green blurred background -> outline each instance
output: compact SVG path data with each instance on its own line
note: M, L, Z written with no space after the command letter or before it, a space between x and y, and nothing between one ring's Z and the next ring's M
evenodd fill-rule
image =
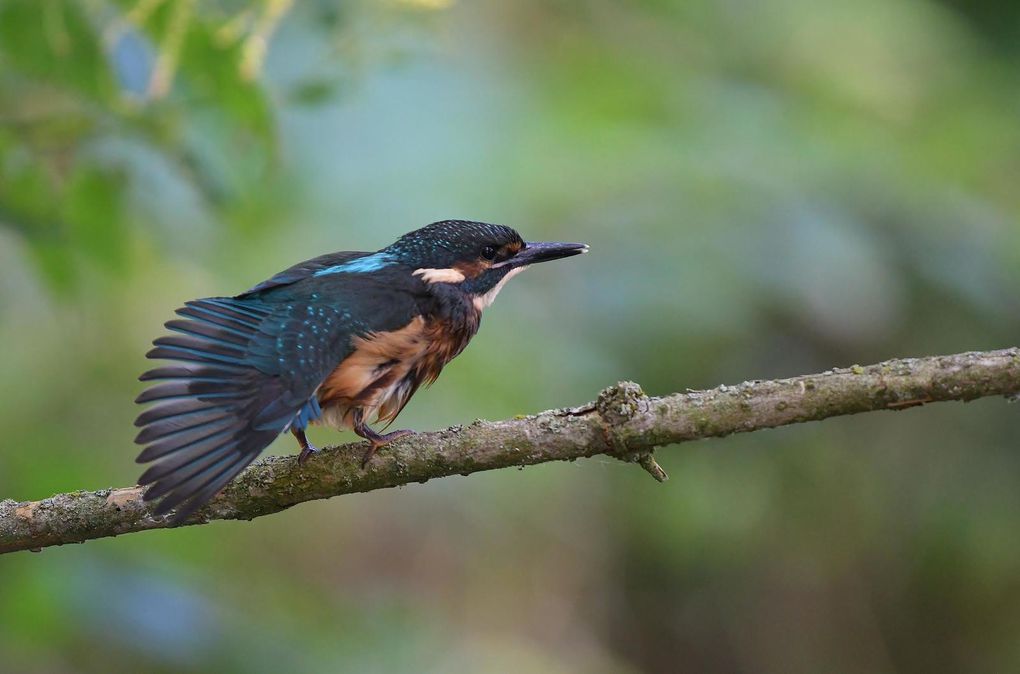
M472 345L401 417L401 426L423 430L586 402L617 379L634 379L653 395L895 358L1015 345L1020 325L1020 4L1003 0L913 0L375 1L0 0L0 497L27 501L61 491L130 485L137 476L132 420L147 346L182 300L237 292L301 259L340 249L375 249L434 219L467 218L512 224L528 237L586 241L592 255L530 272L503 293ZM138 672L1020 672L1020 408L991 399L836 420L660 450L672 481L658 486L636 467L604 459L486 474L308 504L256 521L149 533L0 558L0 672ZM350 438L320 428L311 439L321 444ZM288 437L273 449L294 452Z

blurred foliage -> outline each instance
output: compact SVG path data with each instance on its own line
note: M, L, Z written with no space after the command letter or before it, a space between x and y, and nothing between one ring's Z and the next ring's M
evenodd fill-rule
M583 402L617 379L635 379L654 394L892 358L1016 344L1020 274L1020 14L1014 2L957 0L536 2L201 0L0 0L0 430L0 496L31 500L58 491L128 484L135 478L132 421L146 347L177 304L192 297L236 292L298 260L332 250L377 248L432 219L466 217L514 224L528 237L587 241L592 255L523 276L489 312L477 341L401 417L402 426L423 429ZM153 533L0 559L0 669L19 672L198 671L395 671L1004 672L1020 668L1020 460L1016 453L1018 409L990 400L826 422L660 451L672 481L660 487L632 467L603 460L486 475L308 505L259 521ZM344 437L319 429L312 441L328 443Z

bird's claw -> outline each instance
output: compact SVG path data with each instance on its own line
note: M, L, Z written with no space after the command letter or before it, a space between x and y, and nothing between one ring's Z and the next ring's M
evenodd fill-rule
M365 452L362 458L360 466L363 471L366 468L368 463L375 453L382 444L371 442L369 448Z
M298 456L297 461L299 465L304 465L311 456L319 452L319 449L309 443L302 447L301 451Z
M413 434L412 430L398 430L370 439L370 445L363 456L361 463L361 468L365 469L371 459L379 448L392 442L400 438Z

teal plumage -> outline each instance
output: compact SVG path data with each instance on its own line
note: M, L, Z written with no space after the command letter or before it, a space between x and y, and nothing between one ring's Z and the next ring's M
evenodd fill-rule
M234 297L214 297L187 302L166 325L172 334L158 338L146 357L172 362L144 373L140 380L156 383L137 398L138 403L155 403L137 418L140 463L154 462L138 481L147 486L146 500L160 499L155 511L159 516L175 510L175 521L183 520L209 500L260 454L279 434L291 430L302 446L302 460L315 451L303 436L306 426L324 419L350 428L371 441L370 452L406 431L380 436L367 426L370 414L391 421L422 383L432 382L444 365L464 348L477 329L481 312L480 297L494 294L512 271L532 263L587 251L581 244L527 244L509 227L464 221L444 221L410 233L380 252L337 252L300 263Z

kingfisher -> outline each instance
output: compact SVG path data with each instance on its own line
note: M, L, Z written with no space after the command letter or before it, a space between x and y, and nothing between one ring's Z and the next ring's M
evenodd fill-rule
M587 244L526 241L511 227L474 221L444 220L411 232L377 252L336 252L301 262L233 297L210 297L186 302L164 326L173 333L156 339L146 358L171 361L141 374L140 381L157 382L138 397L137 403L156 403L137 417L137 443L145 446L136 462L153 463L139 478L146 502L158 499L155 515L174 513L174 523L182 522L226 486L279 435L289 431L296 439L302 464L317 451L304 434L310 423L350 429L369 442L362 469L380 447L413 431L377 432L368 423L391 424L421 385L434 383L444 366L461 353L478 330L483 311L490 306L508 280L534 264L587 253Z

